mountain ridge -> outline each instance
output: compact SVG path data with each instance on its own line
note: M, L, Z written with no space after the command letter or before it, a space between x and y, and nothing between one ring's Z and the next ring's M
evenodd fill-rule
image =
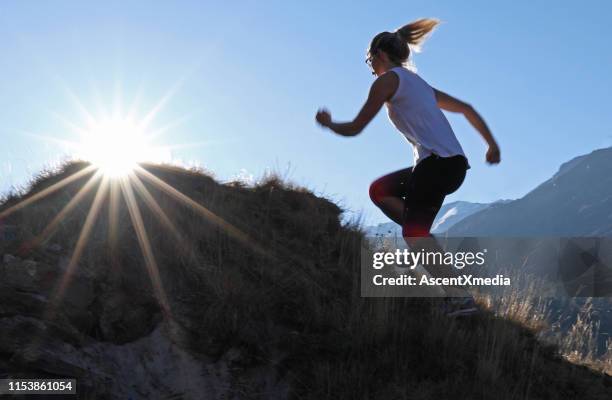
M612 234L612 191L612 148L596 149L590 153L576 157L560 166L559 170L550 178L537 186L523 197L495 207L482 210L467 217L450 228L447 232L449 236L528 236L532 235L575 236L608 236Z

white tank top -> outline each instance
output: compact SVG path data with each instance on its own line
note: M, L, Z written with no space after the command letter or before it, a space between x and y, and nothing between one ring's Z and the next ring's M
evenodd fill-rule
M398 75L399 83L397 90L386 104L389 118L393 124L413 146L414 165L433 153L443 157L448 157L460 154L465 156L464 152L444 114L437 104L435 93L428 83L415 73L403 67L395 67L389 70L394 72Z

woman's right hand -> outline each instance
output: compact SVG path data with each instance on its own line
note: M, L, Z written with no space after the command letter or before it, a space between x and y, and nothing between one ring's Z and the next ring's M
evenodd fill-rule
M490 145L487 151L486 156L486 161L490 164L497 164L501 161L500 154L500 150L496 143Z
M331 123L331 114L327 109L323 108L319 109L316 115L316 120L321 126L328 127Z

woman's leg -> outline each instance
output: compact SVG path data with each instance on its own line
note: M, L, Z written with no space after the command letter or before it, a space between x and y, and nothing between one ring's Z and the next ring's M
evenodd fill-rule
M446 196L456 191L464 181L466 174L466 159L460 156L456 156L444 158L433 155L423 160L413 169L409 182L406 187L403 220L403 237L420 237L429 236L431 227L435 218L441 207Z
M422 249L428 252L444 252L435 238L430 232L431 227L436 216L441 207L446 196L459 188L465 177L465 171L460 160L447 158L438 158L424 159L415 169L406 196L402 233L406 242L413 251ZM422 265L433 277L458 277L458 271L453 267L437 265ZM444 289L449 297L468 297L469 293L463 287L445 286Z
M369 193L371 199L377 207L379 207L384 214L393 221L400 225L403 225L404 202L404 198L412 172L412 167L399 170L376 179L370 186Z

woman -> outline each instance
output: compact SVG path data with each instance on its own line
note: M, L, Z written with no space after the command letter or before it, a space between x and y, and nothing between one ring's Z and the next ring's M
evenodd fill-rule
M354 136L361 132L386 103L389 118L394 125L413 146L414 166L391 173L375 180L370 187L370 198L389 218L402 226L402 234L410 246L412 238L431 237L430 230L435 217L443 203L445 196L457 190L463 182L470 165L450 125L441 110L462 113L482 136L488 145L485 160L492 165L500 162L500 150L485 122L472 106L432 87L414 72L406 68L410 54L410 46L418 47L439 22L434 19L419 19L392 32L383 32L376 35L369 46L366 61L377 78L372 85L367 100L354 120L349 122L334 122L329 112L324 109L317 112L316 119L319 124L343 136Z

